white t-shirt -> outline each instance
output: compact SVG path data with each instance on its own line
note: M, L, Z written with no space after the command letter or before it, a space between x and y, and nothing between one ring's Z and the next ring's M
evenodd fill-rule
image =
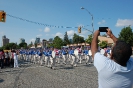
M98 80L99 88L132 88L133 84L133 58L130 58L128 62L127 63L127 67L124 67L118 64L112 60L97 52L94 56L94 65L96 68L98 72Z
M104 55L105 54L105 50L103 48L102 50L101 48L100 53Z

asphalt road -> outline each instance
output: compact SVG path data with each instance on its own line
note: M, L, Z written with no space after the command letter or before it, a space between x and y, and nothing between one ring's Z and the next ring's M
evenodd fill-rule
M56 66L55 70L49 68L45 66L41 66L29 63L24 63L20 65L20 68L8 68L0 69L0 88L98 88L97 73L97 72L93 64L91 65L86 65L85 63L81 64L77 64L79 65L77 67L73 67L69 65L60 64L56 64Z

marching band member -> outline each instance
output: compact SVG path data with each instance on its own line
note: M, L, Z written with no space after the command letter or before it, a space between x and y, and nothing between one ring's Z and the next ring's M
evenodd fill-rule
M26 54L25 52L26 57L26 61L30 60L29 59L29 50L26 50Z
M77 48L78 52L78 54L77 63L79 60L80 65L82 63L82 59L81 56L82 52L81 48Z
M74 46L70 52L70 56L71 54L72 60L71 65L73 66L77 66L77 64L76 60L77 62L76 57L74 53Z
M48 67L50 67L50 56L52 55L49 55L49 50L48 49L43 52L43 53L45 56L45 65Z
M20 60L23 60L23 54L22 56L23 51L21 49L19 52L19 56Z
M50 65L51 69L55 69L56 58L55 57L55 49L53 48L51 48L49 52L50 59L50 63L51 67Z
M89 59L90 57L89 62L89 66L92 62L93 64L93 61L91 49L89 49Z
M67 59L67 51L68 50L64 49L62 50L63 62L66 66L67 61L68 57Z
M31 59L33 64L34 62L34 50L35 52L34 48L31 52L32 55Z
M42 51L40 49L38 52L38 57L39 63L41 66L43 62L42 57Z
M35 49L33 53L34 55L34 64L38 63L37 62L37 51Z
M87 47L88 48L84 50L85 57L86 61L86 65L88 63L90 58L89 55L89 48Z
M26 57L25 59L25 51L24 49L22 53L23 57L23 61L25 61Z
M71 52L72 48L69 48L68 51L68 57L67 55L68 59L69 62L72 61Z
M55 54L56 61L59 65L60 63L60 58L59 57L60 51L57 49L54 50Z

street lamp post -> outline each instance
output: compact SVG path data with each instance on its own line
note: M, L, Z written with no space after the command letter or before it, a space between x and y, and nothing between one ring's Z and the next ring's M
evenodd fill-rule
M93 31L92 32L92 37L94 33L93 19L93 16L86 8L82 7L80 8L83 9L87 11L91 17L92 21L92 27Z

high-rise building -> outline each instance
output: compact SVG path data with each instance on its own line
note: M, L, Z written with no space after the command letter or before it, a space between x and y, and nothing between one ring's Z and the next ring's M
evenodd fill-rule
M49 43L53 43L53 38L50 38L49 41Z
M42 48L46 48L47 46L47 41L48 40L44 39L42 41Z
M40 43L40 38L37 38L37 36L35 42L36 44Z
M25 39L24 38L20 38L20 43L25 43Z
M2 36L2 46L3 46L9 43L9 39L5 37L7 36L4 36L6 35Z

